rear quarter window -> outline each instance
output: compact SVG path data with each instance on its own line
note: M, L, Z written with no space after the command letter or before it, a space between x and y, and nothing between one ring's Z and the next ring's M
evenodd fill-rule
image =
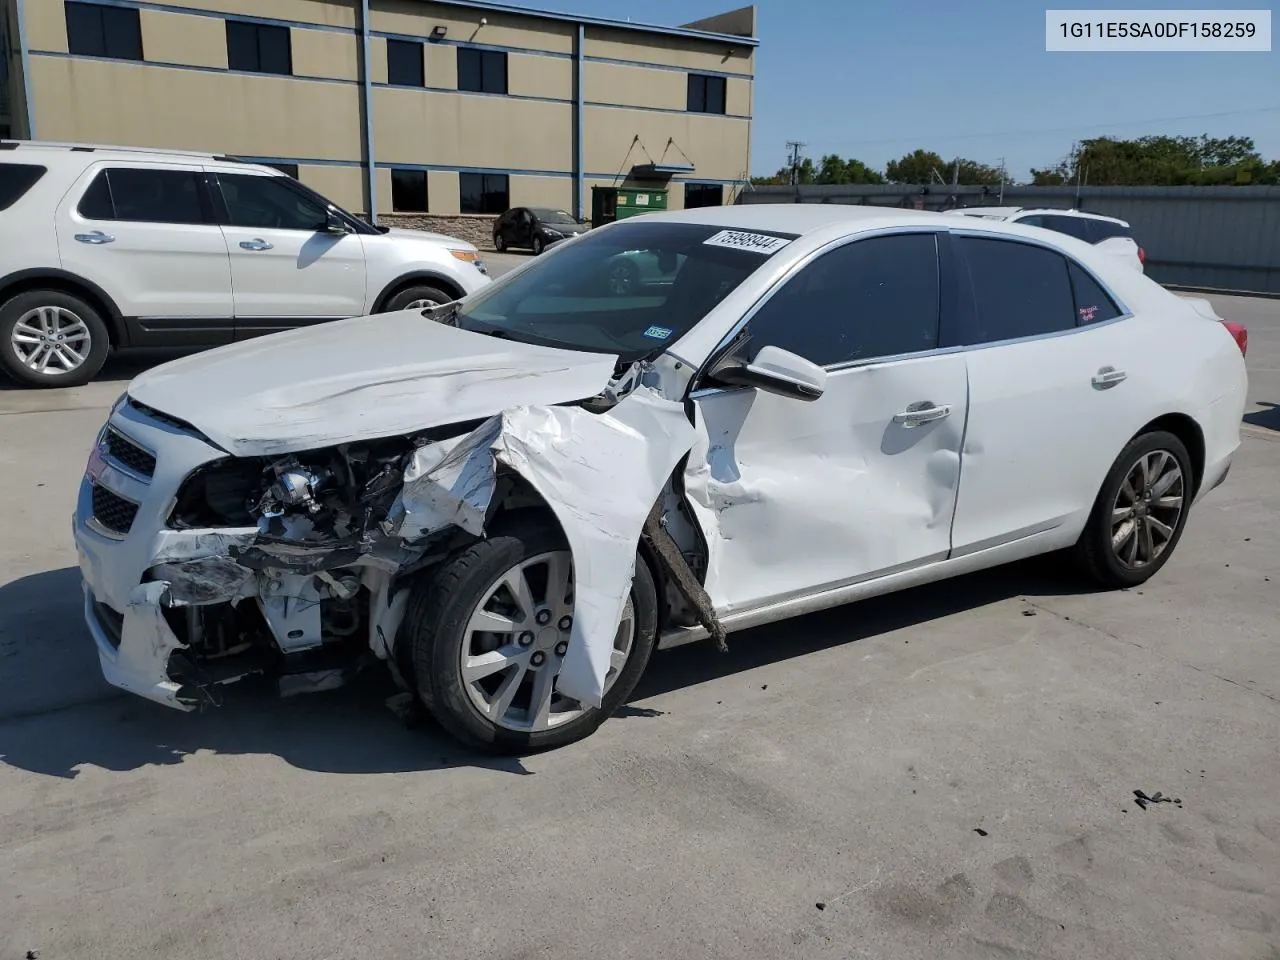
M0 210L7 209L24 196L47 171L46 167L37 165L4 163L0 165Z
M1132 238L1132 232L1130 228L1121 224L1099 220L1090 221L1091 240L1095 243L1108 239L1119 237L1124 238Z

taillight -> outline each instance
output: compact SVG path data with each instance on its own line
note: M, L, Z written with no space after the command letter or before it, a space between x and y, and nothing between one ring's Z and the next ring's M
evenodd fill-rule
M1141 264L1145 265L1145 252L1143 248L1139 246L1137 252L1138 258Z
M1248 339L1248 332L1246 327L1239 323L1223 320L1222 323L1235 340L1243 356L1247 355Z

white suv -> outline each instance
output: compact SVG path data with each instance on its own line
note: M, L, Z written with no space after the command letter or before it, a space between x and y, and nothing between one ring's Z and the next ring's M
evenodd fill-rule
M490 282L476 246L441 234L371 227L279 170L222 156L85 145L0 141L0 369L25 386L70 386L84 383L99 371L110 349L207 347L318 322L442 303L468 295Z
M1140 272L1144 272L1145 252L1133 237L1130 224L1123 220L1072 209L1005 207L970 207L947 211L956 214L1012 222L1039 227L1072 236L1091 244Z

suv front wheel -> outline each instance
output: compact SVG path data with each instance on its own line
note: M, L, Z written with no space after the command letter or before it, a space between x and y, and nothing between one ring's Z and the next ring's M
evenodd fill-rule
M110 348L107 327L99 312L78 297L58 290L28 290L12 297L0 307L0 368L20 384L35 387L66 387L82 385L99 372Z

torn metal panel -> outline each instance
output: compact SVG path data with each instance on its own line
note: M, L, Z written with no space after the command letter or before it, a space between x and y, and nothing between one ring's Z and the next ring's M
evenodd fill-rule
M558 690L588 706L600 706L614 638L629 592L640 533L652 507L676 466L694 441L694 432L682 406L644 387L630 394L607 413L595 414L571 407L519 407L503 412L501 432L493 447L496 458L519 473L541 495L556 516L568 540L573 557L575 610L569 647L557 683Z
M233 344L189 358L182 358L143 373L130 383L129 396L173 418L199 424L203 435L235 456L271 456L411 433L433 427L486 418L509 406L513 396L530 405L564 403L597 395L613 377L616 356L544 347L463 330L424 319L418 312L409 311L343 320Z
M686 470L684 489L708 543L708 569L703 583L720 617L928 560L945 558L950 548L968 406L968 382L965 355L951 354L829 372L823 397L807 403L757 390L726 390L703 395L694 400L697 437ZM950 408L945 416L916 426L894 419L922 400Z
M481 536L486 513L495 490L492 446L502 428L502 418L494 416L468 435L423 446L411 456L404 472L403 488L392 509L390 521L392 532L407 540L414 540L452 524L476 536Z
M656 500L643 529L646 542L650 545L674 584L692 608L699 622L714 639L718 650L722 652L727 652L726 631L716 615L710 598L686 561L678 546L666 529L663 521L664 511L662 502Z
M166 705L186 710L192 709L193 705L179 699L180 685L171 680L167 671L170 655L184 647L163 617L161 607L170 585L159 580L138 585L131 593L124 613L119 646L109 654L99 645L101 661L107 680L115 685Z
M201 559L158 564L150 570L153 578L169 583L169 590L165 598L166 603L172 606L205 605L223 602L233 602L253 594L256 586L253 572L227 557L214 556Z

